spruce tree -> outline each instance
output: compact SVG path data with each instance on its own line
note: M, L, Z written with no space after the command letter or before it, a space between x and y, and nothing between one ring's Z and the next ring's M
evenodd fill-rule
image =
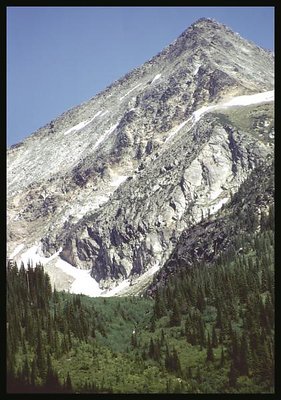
M211 344L209 332L208 331L207 346L207 352L206 361L208 362L212 362L214 361L214 357L212 345Z
M243 334L241 340L239 355L239 371L240 375L248 375L248 349L247 340L245 334Z
M229 385L232 387L236 387L238 375L238 372L233 363L231 363L231 364L228 376L229 378Z
M179 305L177 300L175 300L173 304L171 317L170 318L170 326L179 326L181 323L181 315Z
M222 346L221 351L220 366L220 368L223 368L225 364L225 360L224 349Z
M212 347L215 348L218 346L218 341L215 328L213 325L212 332Z

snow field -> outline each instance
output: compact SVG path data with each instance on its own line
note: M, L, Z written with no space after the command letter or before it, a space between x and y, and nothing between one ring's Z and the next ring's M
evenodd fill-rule
M25 247L24 244L21 244L17 246L11 254L9 258L13 258L14 257Z
M184 121L180 124L172 129L169 135L166 140L166 142L172 139L186 124L192 120L192 124L189 129L193 127L195 123L199 121L202 116L214 110L222 109L235 106L243 106L268 102L274 101L274 90L250 95L237 96L227 101L220 103L208 106L204 106L193 112L191 117Z
M153 79L151 83L152 84L161 77L161 73L159 74L157 74Z
M99 116L103 116L110 111L107 110L103 112L102 111L98 111L90 120L87 120L83 121L72 127L65 132L64 131L64 135L67 135L72 132L75 132L82 129L92 122L93 120Z

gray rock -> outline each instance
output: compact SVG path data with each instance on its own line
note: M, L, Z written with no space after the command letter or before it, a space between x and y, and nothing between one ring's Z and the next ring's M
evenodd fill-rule
M259 164L273 156L274 115L272 103L226 108L222 106L227 99L237 96L272 90L274 86L274 58L272 54L245 40L225 26L204 18L192 25L174 42L153 58L111 85L92 99L64 113L8 151L8 248L11 253L21 242L28 248L39 242L42 253L48 257L58 252L61 246L60 258L80 269L89 269L102 288L110 287L130 277L137 278L157 265L164 266L183 231L199 223L204 216L215 214ZM210 105L217 106L196 120L194 111Z

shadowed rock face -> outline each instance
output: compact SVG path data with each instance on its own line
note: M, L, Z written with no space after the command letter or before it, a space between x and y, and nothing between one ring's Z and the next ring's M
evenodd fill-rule
M92 99L68 111L33 134L24 141L8 150L8 253L12 252L16 246L23 243L28 248L38 241L41 255L50 256L62 247L60 258L79 268L91 270L91 274L104 289L129 277L136 278L155 265L163 266L175 247L183 231L199 223L204 216L214 214L226 203L255 168L273 156L274 119L272 101L228 108L223 105L230 99L236 96L255 94L272 90L274 86L274 58L272 54L245 40L225 26L208 19L201 19L191 26L175 41L155 57L117 81ZM202 109L214 105L213 109Z

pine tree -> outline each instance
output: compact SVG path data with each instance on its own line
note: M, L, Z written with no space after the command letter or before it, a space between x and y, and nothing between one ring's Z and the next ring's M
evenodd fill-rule
M64 391L69 393L73 392L73 389L71 379L68 371L67 376L67 377L65 381L64 387Z
M36 386L38 374L38 369L36 359L36 357L34 357L32 362L31 373L31 384L34 388Z
M175 300L173 304L172 313L170 319L170 326L179 326L181 323L181 315L179 305L177 300Z
M49 353L48 352L47 359L47 370L45 382L45 385L44 385L47 392L60 392L62 391L62 387L59 381L57 373L54 370L51 361Z
M154 315L156 319L158 319L165 315L166 315L166 309L164 301L164 297L162 293L160 294L158 290L156 293L154 307Z
M201 371L199 366L197 366L196 374L196 378L194 378L198 381L196 382L202 383L202 378Z
M216 323L216 327L220 329L222 328L222 315L221 308L218 304L217 307L217 312Z
M232 387L236 387L238 375L238 372L233 363L231 363L230 369L228 377L229 377L229 385Z
M220 366L220 368L223 368L225 363L225 360L224 349L222 346L221 351Z
M137 346L137 339L135 331L134 331L131 336L131 344L133 349L135 349Z
M206 361L209 362L213 362L214 360L213 347L212 349L210 338L209 332L208 331L207 347L207 352Z
M217 348L218 344L218 341L215 328L213 325L212 332L212 346L213 348Z
M205 332L204 323L202 319L201 314L200 315L200 316L198 324L199 325L198 328L199 343L201 347L201 348L206 346L206 341Z
M155 351L154 342L152 338L151 337L150 342L148 354L150 358L154 359Z
M245 334L243 334L241 340L239 355L239 371L240 375L248 375L248 349L247 340Z

